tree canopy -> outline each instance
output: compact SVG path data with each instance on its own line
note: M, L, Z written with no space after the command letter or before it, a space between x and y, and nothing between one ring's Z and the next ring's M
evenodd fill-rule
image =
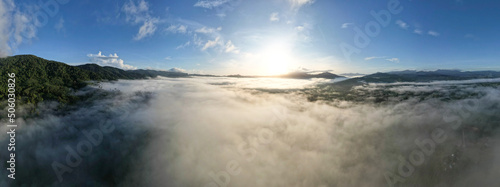
M149 77L155 77L159 75L165 76L159 71L144 70L138 71L127 71L111 67L102 67L96 64L88 64L77 66L71 66L64 63L48 60L32 55L19 55L4 58L0 58L0 72L1 76L0 87L0 98L6 98L8 89L8 73L15 73L16 85L16 99L23 103L31 103L35 104L45 100L55 100L64 103L70 102L76 98L71 95L71 91L79 89L87 85L89 81L105 81L123 79L141 79ZM187 76L187 74L183 74L179 76ZM176 73L176 78L180 75Z

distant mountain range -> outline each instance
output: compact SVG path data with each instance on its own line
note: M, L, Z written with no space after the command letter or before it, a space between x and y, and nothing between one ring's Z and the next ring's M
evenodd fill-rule
M293 72L288 74L277 76L275 76L281 78L285 78L304 79L319 78L330 79L343 78L343 76L341 76L327 72L325 72L318 74L312 74L304 72Z
M267 76L247 76L236 74L238 75L230 75L226 77L246 78L281 78L298 79L302 79L321 78L327 79L346 78L343 76L341 76L327 72L319 73L320 74L315 73L301 72L292 72L290 73L281 75Z
M16 73L16 91L18 99L24 102L31 103L37 103L46 99L53 100L57 100L64 103L70 102L76 99L70 94L71 90L75 90L83 87L87 85L89 81L105 81L123 79L141 79L160 76L177 78L180 77L203 76L213 77L216 75L209 75L189 74L180 72L152 70L124 70L112 67L103 67L96 64L88 64L76 66L71 66L64 63L48 60L32 55L20 55L4 58L0 58L0 74ZM470 71L448 70L426 71L412 71L408 70L383 73L378 73L350 79L327 85L335 87L336 90L349 90L354 86L370 83L420 82L427 82L441 80L462 80L486 78L500 78L500 72L494 71ZM251 76L231 75L227 77L250 78L258 77L303 79L320 78L328 79L345 78L345 77L327 72L316 74L304 72L293 72L288 74L276 76ZM0 97L5 98L7 91L7 76L2 76L0 84ZM356 76L361 76L361 74L356 74Z
M355 73L342 73L344 74L340 74L340 76L349 77L349 78L354 77L361 77L366 75L367 74Z
M423 71L415 71L407 70L405 71L398 71L383 73L377 73L360 77L349 79L331 84L335 87L340 90L347 90L355 86L362 85L368 83L385 83L408 82L425 82L438 81L461 80L479 79L496 78L500 78L500 72L494 71L471 71L449 70Z

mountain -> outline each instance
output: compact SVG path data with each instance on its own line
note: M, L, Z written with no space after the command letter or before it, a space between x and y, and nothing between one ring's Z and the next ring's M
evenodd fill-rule
M302 79L321 78L327 79L346 78L343 76L341 76L327 72L324 72L319 74L315 74L304 72L292 72L290 73L281 75L269 76L252 76L236 74L232 75L228 75L225 77L242 78L277 78L296 79Z
M340 76L349 77L349 78L354 77L361 77L366 75L367 74L355 73L342 73L344 74L339 74Z
M148 77L145 75L116 68L112 67L102 67L96 64L86 64L84 65L75 66L78 67L78 68L92 72L91 77L88 77L92 80L108 80L127 79L140 79Z
M138 70L131 70L127 71L127 72L136 74L149 77L154 77L161 76L174 78L183 77L189 77L190 75L186 73L181 72L167 71L150 70L146 70L140 69Z
M407 79L411 82L425 82L437 80L465 80L469 79L490 78L500 78L500 72L492 71L471 71L449 70L423 71L414 71L406 70L408 71L394 72L389 72L386 74L396 75L400 76L405 79Z
M494 71L470 71L448 70L424 71L417 71L408 70L404 71L400 71L384 73L377 73L356 78L354 78L331 84L341 90L349 89L355 86L361 85L367 83L384 83L407 82L427 82L436 81L459 80L481 79L488 78L500 78L500 72Z
M59 62L47 60L33 55L19 55L0 59L0 75L7 75L7 73L15 73L16 95L16 99L21 102L30 103L37 103L44 100L57 100L64 103L69 102L74 99L70 94L71 90L81 88L85 86L87 81L95 79L100 79L100 75L96 73L77 67L72 66ZM5 98L7 91L7 76L2 76L0 84L0 97Z
M104 79L108 80L127 79L141 79L149 77L153 78L159 76L169 77L173 78L182 77L189 77L190 75L186 73L169 71L149 70L140 69L138 70L124 70L112 67L108 67L106 66L102 67L96 64L87 64L83 65L76 66L82 69L88 70L95 73L100 76L90 79L95 80L100 80Z
M288 74L276 76L276 77L283 78L303 79L319 78L330 79L341 78L344 76L341 76L327 72L325 72L318 74L312 74L304 72L293 72Z
M105 81L123 79L142 79L150 77L164 76L169 77L185 77L190 75L185 73L149 70L133 70L127 71L112 67L102 67L96 64L88 64L76 66L71 66L60 62L48 60L32 55L18 55L0 59L0 75L6 75L9 73L16 73L16 99L22 103L31 103L35 104L45 100L56 100L63 103L71 102L76 100L75 96L71 95L71 92L86 86L88 81ZM0 84L0 97L6 98L8 86L7 85L8 76L2 76Z

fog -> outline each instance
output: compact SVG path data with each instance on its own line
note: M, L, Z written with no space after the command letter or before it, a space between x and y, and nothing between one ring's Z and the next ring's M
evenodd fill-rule
M90 96L75 106L62 107L55 103L44 103L37 107L39 115L33 115L19 122L18 133L16 180L14 184L5 177L0 178L0 186L12 185L21 186L64 186L78 184L97 186L315 186L487 186L496 186L500 172L500 149L498 127L500 120L500 90L498 86L471 87L465 84L459 91L479 93L459 100L445 101L439 98L413 99L392 103L363 103L340 100L310 102L301 90L313 88L317 84L332 82L324 79L307 80L232 78L191 78L179 79L160 78L156 79L110 82L87 88L77 94ZM99 131L102 135L102 141L96 141L89 152L81 156L80 163L68 158L68 148L76 150L81 142L91 142L86 134ZM421 85L392 85L392 89L408 92L416 92L438 90L445 91L449 90L445 83L432 83L422 89ZM72 170L58 175L53 168L56 161ZM3 132L0 136L0 144L7 145L8 138ZM7 160L6 149L0 149L0 160ZM26 115L31 106L24 106L19 112ZM1 169L0 175L6 176L8 171ZM414 142L431 142L422 146ZM2 126L0 130L5 133L6 128ZM372 85L364 89L375 89Z

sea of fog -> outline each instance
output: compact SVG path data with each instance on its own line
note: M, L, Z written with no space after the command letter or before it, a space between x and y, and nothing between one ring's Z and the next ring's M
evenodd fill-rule
M496 86L483 86L470 82L440 82L422 85L408 83L391 85L390 89L406 93L417 92L447 92L450 84L456 85L449 92L465 92L469 95L453 100L438 98L418 98L389 103L355 102L347 100L309 101L304 90L314 89L315 85L333 82L325 79L302 80L261 78L162 78L143 80L123 80L90 86L74 94L85 99L75 105L62 106L51 101L37 105L35 114L29 114L35 106L18 107L18 114L26 117L19 121L16 145L16 181L7 180L6 147L0 148L0 159L4 163L0 173L0 186L250 186L322 187L424 186L497 186L500 172L500 138L498 130L500 122L500 88ZM375 90L387 85L372 85L354 89ZM7 145L8 134L0 133L0 145ZM5 126L0 126L0 132L7 132Z

